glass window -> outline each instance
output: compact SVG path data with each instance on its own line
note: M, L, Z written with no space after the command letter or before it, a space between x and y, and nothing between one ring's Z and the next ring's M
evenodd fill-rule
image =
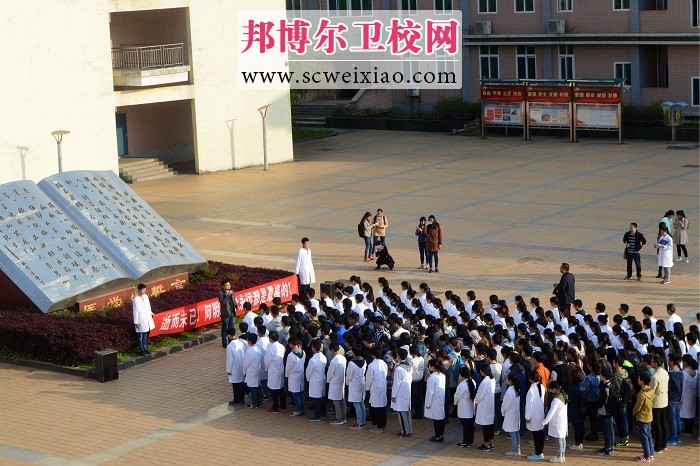
M518 12L534 12L534 0L515 0L515 11Z
M700 106L700 77L691 77L691 105L696 106Z
M700 27L700 0L691 0L691 26L694 27Z
M529 79L536 79L536 65L535 46L517 46L516 53L516 68L517 78L522 80Z
M478 7L478 13L497 13L497 0L479 0Z
M560 79L570 80L574 79L574 54L573 45L559 45L559 75Z
M480 73L481 79L499 79L499 63L498 46L480 46Z
M630 8L630 0L613 0L613 10L629 10Z
M624 79L624 86L631 86L631 63L627 62L615 62L614 67L615 79Z
M341 17L350 16L354 13L356 15L366 16L372 14L372 0L329 0L328 6L329 10L329 16L334 17Z
M435 0L435 12L438 13L452 13L452 0Z
M569 12L573 11L573 0L558 0L558 4L557 9L558 12Z
M301 10L301 0L286 0L287 8L287 10L296 12L300 12Z
M402 3L402 9L405 14L415 14L417 9L417 0L402 0L401 5Z

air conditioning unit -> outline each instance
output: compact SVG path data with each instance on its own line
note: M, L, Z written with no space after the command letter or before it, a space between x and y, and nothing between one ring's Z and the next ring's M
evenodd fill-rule
M420 89L416 88L412 88L414 89L407 89L407 96L410 97L419 97L420 95Z
M476 35L491 35L492 33L492 25L491 21L477 21L475 27L475 31Z
M563 34L566 32L565 27L565 19L552 19L554 20L549 20L548 25L548 34Z

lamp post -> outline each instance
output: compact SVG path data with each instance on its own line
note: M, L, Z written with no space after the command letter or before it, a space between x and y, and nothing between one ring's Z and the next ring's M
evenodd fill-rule
M16 147L19 153L21 158L22 180L26 180L25 160L25 156L29 148L25 146L18 146Z
M57 143L58 165L58 173L62 173L63 169L62 164L62 154L61 147L62 139L64 135L70 134L70 131L66 130L56 130L51 133L56 141Z
M264 160L264 171L268 171L268 161L267 148L266 125L266 117L267 111L271 104L270 104L259 107L257 110L261 115L262 119L263 129L263 138Z
M234 131L236 119L235 118L233 119L227 120L225 121L229 129L230 135L230 146L232 166L232 169L235 169L235 156L234 135Z

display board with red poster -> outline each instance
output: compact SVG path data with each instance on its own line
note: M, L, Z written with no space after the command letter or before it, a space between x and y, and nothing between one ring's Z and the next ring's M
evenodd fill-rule
M524 85L481 85L482 114L482 137L485 137L485 127L491 126L496 127L525 127L525 120L524 116L525 102Z
M530 141L530 128L537 128L562 129L568 129L570 133L570 139L573 140L573 130L571 126L571 111L572 86L562 86L528 85L526 88L526 112L528 117L526 139Z
M582 85L573 87L574 111L575 124L574 127L574 141L578 131L589 130L618 131L619 141L622 144L621 118L622 114L621 103L621 86L584 86Z

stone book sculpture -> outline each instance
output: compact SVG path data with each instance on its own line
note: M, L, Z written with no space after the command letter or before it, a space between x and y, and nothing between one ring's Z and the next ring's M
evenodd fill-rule
M0 269L41 311L46 312L71 306L79 300L131 287L137 282L151 281L181 273L191 273L203 268L207 261L151 207L112 171L72 171L50 176L36 184L31 181L18 181L0 185Z

